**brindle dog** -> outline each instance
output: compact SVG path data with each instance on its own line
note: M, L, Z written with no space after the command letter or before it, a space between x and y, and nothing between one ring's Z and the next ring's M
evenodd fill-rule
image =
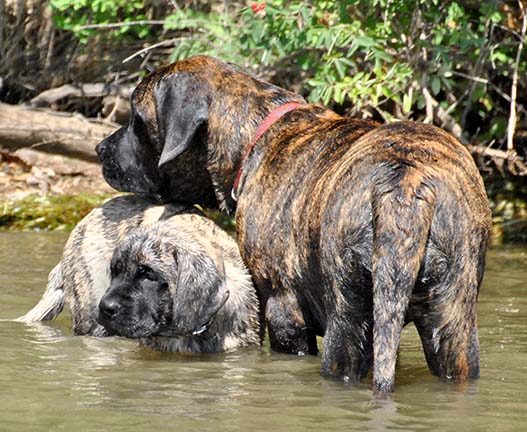
M396 358L402 327L409 322L415 322L431 373L447 379L463 379L479 377L479 350L475 307L482 278L491 217L482 179L469 153L456 139L437 127L409 122L380 125L370 121L343 117L324 107L306 104L301 97L256 78L231 65L201 55L161 68L143 80L132 95L132 115L128 124L97 146L106 180L116 189L209 205L218 204L223 210L235 211L239 245L259 291L273 349L291 353L317 353L316 335L323 335L322 373L345 380L363 379L373 364L373 389L383 392L393 391ZM268 128L258 140L253 139L262 121ZM279 112L282 105L292 103L300 104Z
M118 335L140 340L142 345L166 351L198 353L223 351L242 347L259 345L260 339L260 324L256 291L234 240L213 222L191 207L177 204L157 205L147 200L133 196L125 196L115 198L89 213L75 228L68 239L60 262L50 273L47 288L40 302L18 321L28 322L54 319L61 311L65 301L69 306L74 334L100 336Z

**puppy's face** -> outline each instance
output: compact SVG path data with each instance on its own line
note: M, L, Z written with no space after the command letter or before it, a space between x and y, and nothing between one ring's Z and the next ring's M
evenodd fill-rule
M102 165L103 176L110 185L119 191L132 192L144 196L154 197L161 201L172 201L176 200L209 208L217 208L217 203L211 178L207 168L207 149L206 144L209 92L205 83L184 71L180 71L178 63L152 73L137 86L132 96L130 122L101 142L96 149Z
M170 337L198 335L206 331L218 312L225 303L229 295L224 282L224 275L211 257L202 251L196 249L191 243L183 245L179 240L171 238L169 233L161 234L154 228L142 229L140 231L124 240L114 253L111 263L111 285L99 303L99 315L98 320L111 334L134 338L141 338L155 336L166 336Z

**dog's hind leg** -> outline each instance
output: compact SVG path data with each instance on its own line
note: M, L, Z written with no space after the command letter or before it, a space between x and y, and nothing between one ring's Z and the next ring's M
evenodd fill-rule
M46 289L39 302L28 312L24 315L15 319L15 321L22 322L30 322L52 320L62 311L64 304L64 297L63 282L61 265L60 263L51 270L48 276L48 283Z
M457 316L448 316L444 309L439 311L435 308L431 309L429 316L414 321L421 339L427 363L432 374L445 379L463 379L479 377L479 348L475 310L470 310L462 305L458 305L459 311L466 315L465 317Z
M265 309L265 315L269 336L271 348L276 351L300 355L309 354L316 355L318 351L317 347L315 330L311 328L307 324L301 308L296 297L293 293L287 293L283 292L278 295L270 297L267 301Z
M322 365L322 375L339 379L348 382L357 382L363 379L370 370L373 358L372 347L372 318L371 307L360 312L356 307L348 312L339 312L334 314L328 322L324 335L323 342Z
M438 284L430 289L428 294L429 298L421 313L413 319L420 336L428 365L431 373L445 379L463 379L479 377L479 348L477 327L476 308L477 298L483 273L485 245L479 255L471 256L467 254L459 253L452 257L449 263L449 270ZM465 250L470 250L466 245L461 248ZM475 241L473 237L464 241Z

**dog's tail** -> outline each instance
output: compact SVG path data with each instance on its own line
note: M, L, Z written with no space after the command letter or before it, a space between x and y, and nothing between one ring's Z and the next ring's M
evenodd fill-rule
M395 376L395 365L400 336L414 287L424 255L435 204L435 196L431 188L412 177L400 173L400 177L391 184L384 184L378 188L373 197L373 215L374 219L372 268L373 290L373 348L374 352L373 373L373 387L375 392L385 393L393 391Z
M62 310L64 305L64 296L62 272L60 264L57 264L49 274L47 287L39 302L28 312L26 314L15 319L15 321L22 322L26 322L45 321L54 319Z

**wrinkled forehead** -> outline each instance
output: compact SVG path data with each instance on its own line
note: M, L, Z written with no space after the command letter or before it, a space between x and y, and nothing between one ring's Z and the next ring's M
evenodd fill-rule
M167 65L158 69L151 73L140 82L132 94L132 104L138 113L144 117L150 119L155 117L155 108L154 89L156 85L160 80L172 77L180 72L197 77L201 80L215 81L220 81L220 78L228 72L236 72L234 67L216 59L205 56L196 56Z
M153 93L155 83L163 76L161 71L157 70L146 77L139 83L134 91L133 91L131 99L132 103L132 110L139 114L143 117L153 119L155 116L155 103Z
M160 259L163 254L166 254L166 248L163 240L158 231L158 223L144 226L139 228L137 232L132 235L129 240L131 257L136 260L142 262L152 262Z
M178 72L180 62L175 63L158 69L147 76L140 82L132 94L132 109L134 110L145 119L155 119L155 106L154 89L156 84L163 78L165 78Z
M126 260L144 260L148 255L158 256L161 248L161 243L162 239L158 232L158 222L149 223L145 220L146 224L145 225L132 228L119 234L120 238L119 242L116 248L117 255Z

